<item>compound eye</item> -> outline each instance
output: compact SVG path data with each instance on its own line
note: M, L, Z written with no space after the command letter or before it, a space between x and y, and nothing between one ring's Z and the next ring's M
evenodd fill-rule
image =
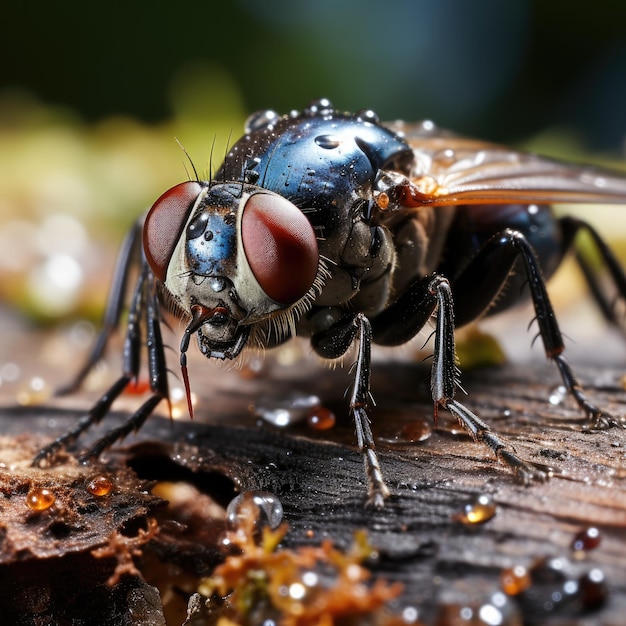
M153 274L164 283L170 261L196 199L203 189L202 185L197 182L185 182L177 185L165 192L154 204L146 217L143 229L143 245L146 258Z
M318 248L315 233L310 223L301 211L293 204L281 196L271 193L255 193L246 201L241 223L241 234L244 251L249 265L253 274L263 291L276 302L287 305L291 305L303 297L313 284L318 268Z

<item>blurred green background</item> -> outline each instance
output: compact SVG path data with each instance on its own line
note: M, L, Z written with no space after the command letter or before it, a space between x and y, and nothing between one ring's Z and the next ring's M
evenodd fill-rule
M48 103L64 105L87 121L98 121L113 115L128 115L147 122L165 121L177 112L189 89L199 89L197 115L210 116L235 103L247 111L268 107L283 111L300 106L312 97L328 96L344 109L375 108L384 119L435 117L441 125L460 127L464 132L481 133L508 140L554 124L575 125L595 148L616 148L626 133L626 4L621 0L570 0L566 3L537 0L342 0L276 0L192 1L185 3L140 1L91 5L67 0L62 3L3 3L3 35L0 39L0 75L3 87L22 87Z
M342 110L373 108L384 119L432 119L459 132L581 160L591 152L616 161L622 159L626 129L626 3L622 0L551 2L547 0L344 0L283 0L168 3L140 1L94 5L68 1L61 3L3 3L0 53L0 297L40 320L54 320L69 315L95 315L102 306L114 251L128 225L167 187L186 178L183 155L174 138L179 138L200 171L207 172L212 142L216 156L222 154L227 141L238 138L247 113L267 107L282 112L303 107L311 98L328 97Z

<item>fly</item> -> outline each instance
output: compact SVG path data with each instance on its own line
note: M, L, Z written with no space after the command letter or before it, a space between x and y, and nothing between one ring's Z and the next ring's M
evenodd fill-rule
M611 296L599 287L587 256L576 245L577 234L586 230L604 262L620 298L626 298L626 275L610 249L592 226L576 217L555 218L549 205L558 202L626 204L626 177L617 173L563 163L452 134L429 123L384 125L371 110L353 114L337 111L328 100L318 100L299 113L280 116L271 111L254 114L211 181L190 180L167 190L130 232L120 253L101 333L83 369L65 391L75 390L100 358L111 334L119 325L130 268L138 262L140 271L129 306L122 375L76 426L39 452L33 464L46 464L106 414L113 402L138 375L142 346L146 344L152 395L128 420L105 435L81 457L90 460L144 423L159 402L169 399L166 363L160 329L162 307L166 306L187 323L180 345L180 364L189 400L186 354L193 336L207 359L235 360L246 348L272 348L297 335L308 337L314 352L326 359L338 359L357 343L357 355L349 406L368 479L368 504L381 508L389 494L377 456L370 421L371 344L398 346L410 340L434 317L435 326L431 386L434 411L448 410L474 439L485 444L524 483L546 480L546 472L518 456L511 445L455 397L460 384L455 352L455 328L513 305L520 292L509 283L527 283L546 354L558 367L564 386L594 428L624 427L624 420L600 408L588 399L565 357L563 339L544 283L572 249L607 320L619 324Z

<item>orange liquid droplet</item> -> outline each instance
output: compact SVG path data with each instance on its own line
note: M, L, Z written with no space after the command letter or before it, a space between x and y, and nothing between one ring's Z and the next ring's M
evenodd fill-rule
M318 406L311 409L307 417L307 423L312 429L319 430L327 430L332 428L335 426L336 418L333 412L329 409L324 407Z
M113 485L110 479L102 474L91 479L86 486L86 490L91 494L95 496L102 497L107 495L111 492Z
M467 525L471 525L480 524L490 520L496 515L497 509L496 505L488 495L482 494L473 499L464 506L463 511L455 516L455 519Z
M124 393L131 395L141 395L146 392L150 390L150 382L146 378L141 380L133 380L125 387Z
M432 427L430 423L421 420L417 420L403 425L399 434L399 439L411 443L421 442L427 440L432 434Z
M517 595L530 587L531 583L531 578L529 572L524 566L516 565L516 566L502 570L500 577L501 586L503 591L508 595Z
M26 497L26 502L29 508L34 511L42 511L50 508L54 504L56 497L48 488L33 488L28 493Z

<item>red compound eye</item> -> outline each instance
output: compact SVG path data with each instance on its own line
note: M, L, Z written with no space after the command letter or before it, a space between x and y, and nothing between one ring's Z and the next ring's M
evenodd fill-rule
M264 292L275 301L284 304L293 304L306 294L312 285L318 270L318 247L314 230L304 214L293 204L281 196L270 193L256 193L249 198L245 206L241 223L241 236L246 257L253 274Z
M164 193L153 205L146 218L143 229L143 246L147 261L155 276L161 281L165 281L168 266L187 220L191 209L202 189L202 185L197 182L185 182L175 186Z

